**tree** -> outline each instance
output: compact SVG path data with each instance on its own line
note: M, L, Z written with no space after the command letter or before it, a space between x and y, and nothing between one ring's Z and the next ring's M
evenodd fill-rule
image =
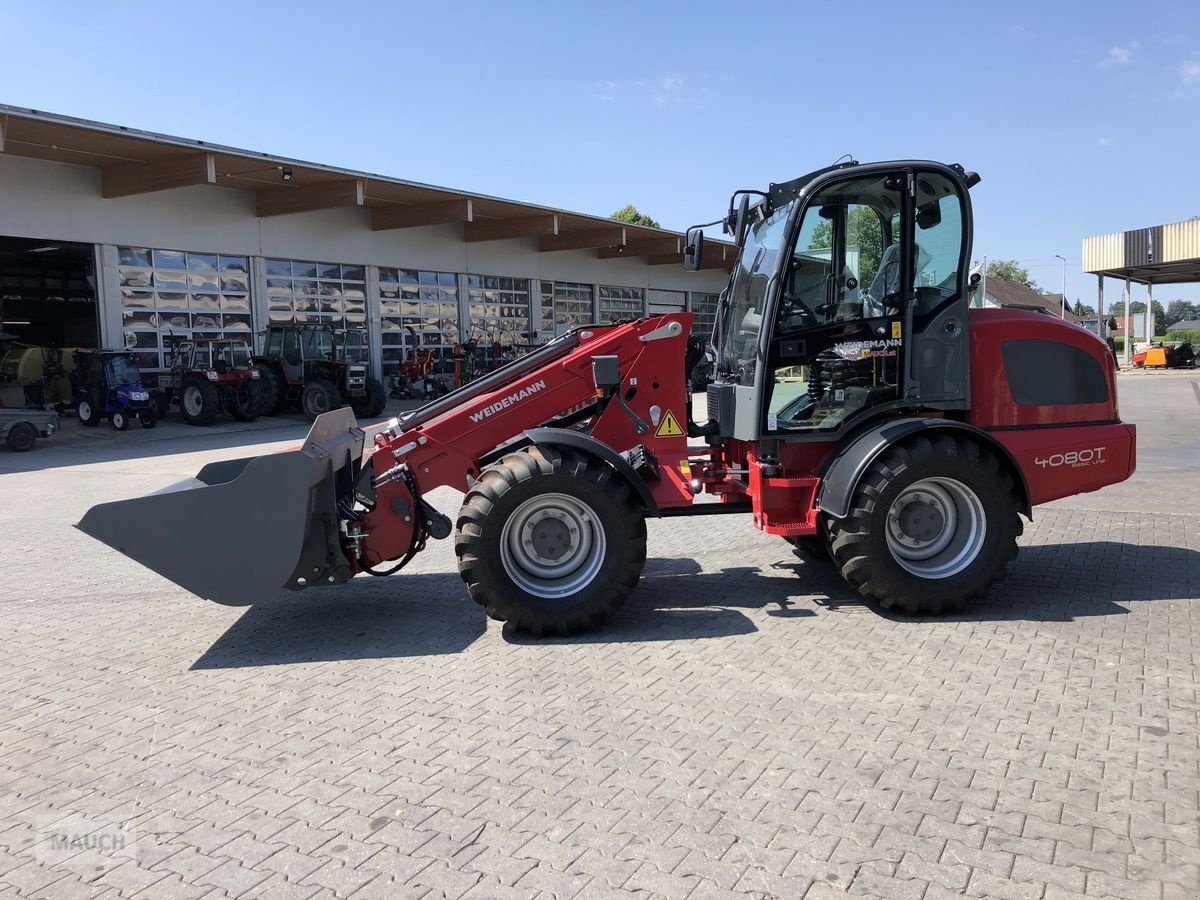
M1081 301L1077 300L1072 308L1072 312L1079 318L1092 318L1096 316L1096 312L1095 308L1089 305L1085 304Z
M660 222L641 212L632 203L627 205L611 214L610 218L623 223L643 226L655 228L661 228Z
M1020 266L1016 260L993 260L989 261L986 274L988 278L998 278L1024 285L1035 291L1039 290L1036 282L1031 279L1027 269Z
M1166 306L1165 319L1168 326L1180 321L1200 319L1200 305L1180 299L1172 301Z

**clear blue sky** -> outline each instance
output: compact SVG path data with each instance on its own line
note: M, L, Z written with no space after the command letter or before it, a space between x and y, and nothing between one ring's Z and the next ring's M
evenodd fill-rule
M1019 259L1046 289L1060 290L1062 253L1069 261L1069 295L1094 304L1096 279L1079 273L1082 236L1200 216L1200 17L1194 2L944 3L906 4L563 2L318 3L6 2L0 2L5 49L0 56L0 102L19 105L603 215L630 202L674 229L718 216L731 190L784 180L851 153L861 160L919 156L961 162L984 177L976 190L976 257ZM1200 298L1200 289L1160 289L1156 299Z

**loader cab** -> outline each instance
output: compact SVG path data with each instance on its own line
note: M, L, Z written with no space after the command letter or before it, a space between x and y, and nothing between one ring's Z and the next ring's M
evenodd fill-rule
M714 336L718 377L710 389L710 416L719 422L721 436L743 439L826 440L876 415L902 408L963 409L968 403L967 342L967 280L971 239L968 188L975 176L939 163L912 162L871 165L850 164L775 186L749 213L738 261L722 303Z

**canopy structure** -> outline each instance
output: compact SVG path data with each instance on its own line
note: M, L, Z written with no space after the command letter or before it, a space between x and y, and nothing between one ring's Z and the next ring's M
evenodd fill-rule
M1200 282L1200 216L1186 221L1110 234L1083 238L1083 271L1103 277L1120 278L1147 285Z
M1084 238L1082 246L1082 271L1098 276L1098 326L1101 336L1105 335L1104 294L1104 280L1107 276L1125 281L1124 300L1125 335L1133 334L1132 315L1129 311L1130 285L1136 283L1147 286L1146 318L1148 338L1152 333L1152 290L1154 285L1179 284L1200 282L1200 216L1186 221ZM1131 340L1126 340L1124 348L1126 363L1131 359Z

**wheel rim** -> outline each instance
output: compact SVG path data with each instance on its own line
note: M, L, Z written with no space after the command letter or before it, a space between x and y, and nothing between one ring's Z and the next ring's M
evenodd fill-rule
M92 410L89 402L84 400L79 402L77 409L78 416L82 420L90 420L92 416Z
M126 421L124 413L116 410L112 415L112 424L117 430L121 430L125 424Z
M553 599L575 594L593 581L602 567L606 549L606 536L597 515L589 505L572 496L550 492L525 501L506 519L501 536L501 560L506 573L518 587L535 596Z
M200 389L194 386L189 386L184 390L183 399L183 405L188 414L192 416L197 416L201 414L204 405L203 398Z
M34 445L35 439L35 434L30 428L16 427L12 443L15 449L19 451L24 451L29 449Z
M327 399L323 391L313 390L306 393L306 411L313 418L327 411Z
M923 479L905 488L892 504L888 512L886 528L887 547L895 561L909 573L928 579L945 579L960 573L974 562L981 552L986 537L987 527L982 503L972 489L956 479L938 477Z

